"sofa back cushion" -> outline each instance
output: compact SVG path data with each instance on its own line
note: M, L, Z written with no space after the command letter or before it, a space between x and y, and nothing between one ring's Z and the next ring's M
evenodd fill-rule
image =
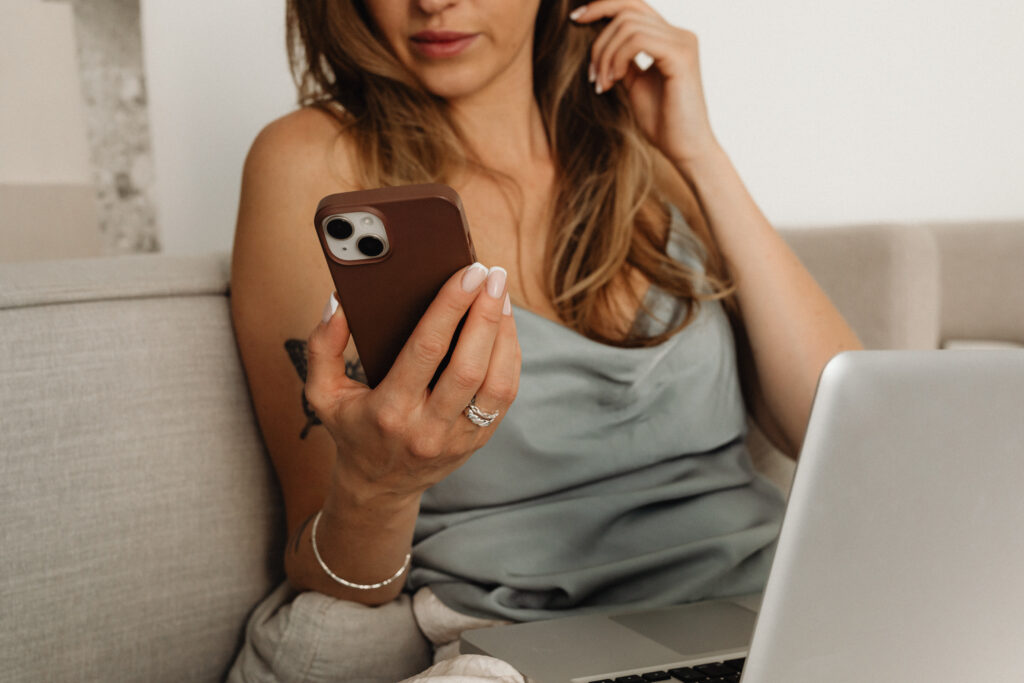
M988 343L995 345L1024 345L1024 220L1011 221L990 221L967 224L961 223L936 224L934 231L941 259L941 333L943 344L952 340Z
M283 516L272 469L261 442L230 325L227 262L224 256L182 257L160 256L0 265L0 503L0 669L3 680L210 681L221 679L237 648L248 611L280 578ZM997 302L1018 311L1022 287L1002 286L992 293L989 279L1018 283L1022 233L1003 233L995 255L987 240L950 227L942 237L946 290L958 287L957 299L941 297L935 235L923 226L865 226L781 231L869 348L933 348L939 338L940 300L945 333L1019 336L1019 317L1001 315ZM758 467L786 491L794 467L753 428L749 439ZM991 293L980 311L981 290Z
M0 272L0 484L0 666L4 680L220 681L239 643L247 612L280 577L281 514L277 491L250 405L228 313L226 260L222 257L185 258L142 256L117 259L0 266Z
M864 343L868 349L937 349L939 337L940 283L938 251L932 231L925 225L869 225L790 229L781 232L784 238Z

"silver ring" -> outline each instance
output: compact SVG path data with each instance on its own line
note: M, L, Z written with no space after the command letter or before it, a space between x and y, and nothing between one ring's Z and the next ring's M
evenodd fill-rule
M475 404L475 395L462 413L474 424L480 427L489 427L499 415L500 411L487 412L482 410Z
M645 72L653 65L654 61L653 57L645 51L642 50L633 57L633 62L640 71Z

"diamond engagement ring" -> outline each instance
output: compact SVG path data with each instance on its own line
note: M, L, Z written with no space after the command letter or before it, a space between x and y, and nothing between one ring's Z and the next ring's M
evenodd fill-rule
M463 412L468 419L476 425L480 427L489 427L499 415L501 411L487 412L482 410L476 405L474 396Z

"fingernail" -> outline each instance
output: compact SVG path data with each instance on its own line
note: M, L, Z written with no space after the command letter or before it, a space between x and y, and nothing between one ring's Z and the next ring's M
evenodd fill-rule
M569 14L569 18L574 21L578 21L585 13L587 8L585 5L579 7Z
M507 277L507 273L502 267L493 267L488 271L487 278L487 292L491 297L496 299L500 297L504 291Z
M338 302L333 292L330 296L329 300L326 304L322 315L322 319L325 324L329 322L337 310L339 306Z
M600 82L595 83L595 91L597 95L600 95L604 91L602 86Z
M467 292L475 291L481 284L488 275L488 268L479 262L475 262L465 271L461 284L463 289Z
M588 81L593 84L596 80L596 71L594 65L591 63L588 68Z
M503 314L507 316L511 314L511 306L510 299L508 293L506 293L503 308Z

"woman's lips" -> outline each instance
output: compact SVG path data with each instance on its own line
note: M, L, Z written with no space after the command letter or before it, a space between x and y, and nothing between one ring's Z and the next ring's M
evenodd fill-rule
M476 38L478 34L465 33L450 31L421 31L411 36L412 45L423 55L430 58L441 58L455 56L467 48Z

